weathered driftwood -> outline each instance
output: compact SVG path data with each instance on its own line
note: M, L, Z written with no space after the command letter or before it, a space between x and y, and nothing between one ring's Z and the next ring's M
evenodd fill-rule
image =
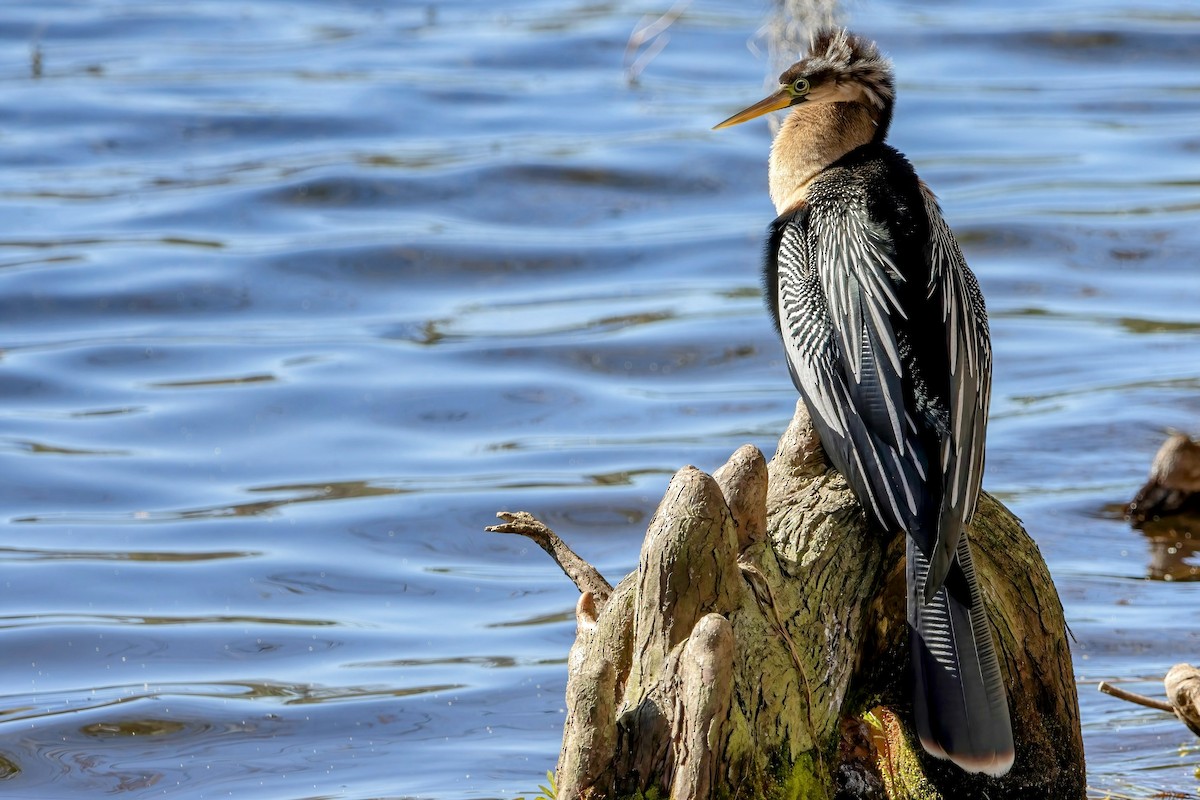
M1188 664L1178 664L1170 669L1164 679L1164 686L1176 716L1196 735L1200 736L1200 669Z
M1147 482L1141 487L1126 509L1127 515L1134 524L1139 526L1151 520L1186 511L1200 511L1200 441L1195 441L1181 433L1174 433L1168 437L1155 455Z
M907 674L902 535L887 536L869 524L840 475L829 469L802 404L768 468L757 448L743 446L712 478L690 466L677 472L648 529L637 568L601 603L592 581L580 583L577 638L568 661L567 716L557 772L558 798L567 800L660 794L674 798L962 798L1074 800L1085 796L1085 774L1076 692L1061 605L1040 554L1015 517L989 496L984 496L969 534L1009 688L1017 746L1017 764L1003 779L969 775L924 754L912 737ZM511 515L499 530L521 534L524 523Z
M1150 553L1147 576L1155 580L1178 581L1200 581L1200 568L1189 561L1200 548L1200 442L1176 432L1166 439L1154 458L1148 479L1124 510L1133 527L1139 530L1146 539Z

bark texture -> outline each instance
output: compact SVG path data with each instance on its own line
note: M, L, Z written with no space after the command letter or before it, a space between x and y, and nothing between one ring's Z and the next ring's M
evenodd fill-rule
M988 495L983 497L969 533L1009 692L1017 746L1016 766L1003 778L968 775L923 753L912 734L904 594L903 538L870 527L842 477L828 467L802 403L769 468L758 449L745 445L712 478L691 466L677 472L649 526L637 568L601 603L592 576L579 581L578 632L568 663L567 717L556 777L561 800L632 797L711 798L963 798L1076 800L1085 796L1084 761L1074 678L1061 605L1039 551L1014 516ZM560 552L576 575L590 574ZM495 529L524 534L519 524Z

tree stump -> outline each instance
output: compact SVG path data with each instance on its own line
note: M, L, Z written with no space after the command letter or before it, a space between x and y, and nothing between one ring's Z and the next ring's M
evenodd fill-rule
M840 475L828 466L802 402L769 467L756 447L744 446L711 477L689 465L675 475L648 528L637 569L608 593L606 581L556 538L545 547L583 591L577 610L578 632L568 660L567 715L557 771L557 798L804 798L814 800L861 798L961 798L1077 800L1085 796L1084 760L1076 691L1061 603L1037 548L1011 512L984 494L968 533L1008 689L1017 749L1015 766L1002 778L967 774L922 752L913 732L905 609L903 534L883 534L865 515ZM544 536L549 530L526 515L501 515L510 521L491 530Z

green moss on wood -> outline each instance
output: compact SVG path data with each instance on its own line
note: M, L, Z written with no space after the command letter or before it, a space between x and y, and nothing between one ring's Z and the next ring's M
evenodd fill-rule
M823 768L824 762L814 758L811 752L804 752L790 766L781 758L773 758L771 764L774 779L765 792L765 800L828 800L832 795L831 781Z
M657 786L653 786L643 792L639 792L629 795L623 795L617 800L662 800L668 796L669 793Z

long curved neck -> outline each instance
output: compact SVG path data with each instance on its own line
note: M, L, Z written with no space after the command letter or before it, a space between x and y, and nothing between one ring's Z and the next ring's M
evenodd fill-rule
M879 134L879 113L858 102L837 102L798 105L785 120L773 142L769 164L769 178L770 196L779 214L794 207L805 199L808 188L814 178L831 164L856 148L875 140Z

